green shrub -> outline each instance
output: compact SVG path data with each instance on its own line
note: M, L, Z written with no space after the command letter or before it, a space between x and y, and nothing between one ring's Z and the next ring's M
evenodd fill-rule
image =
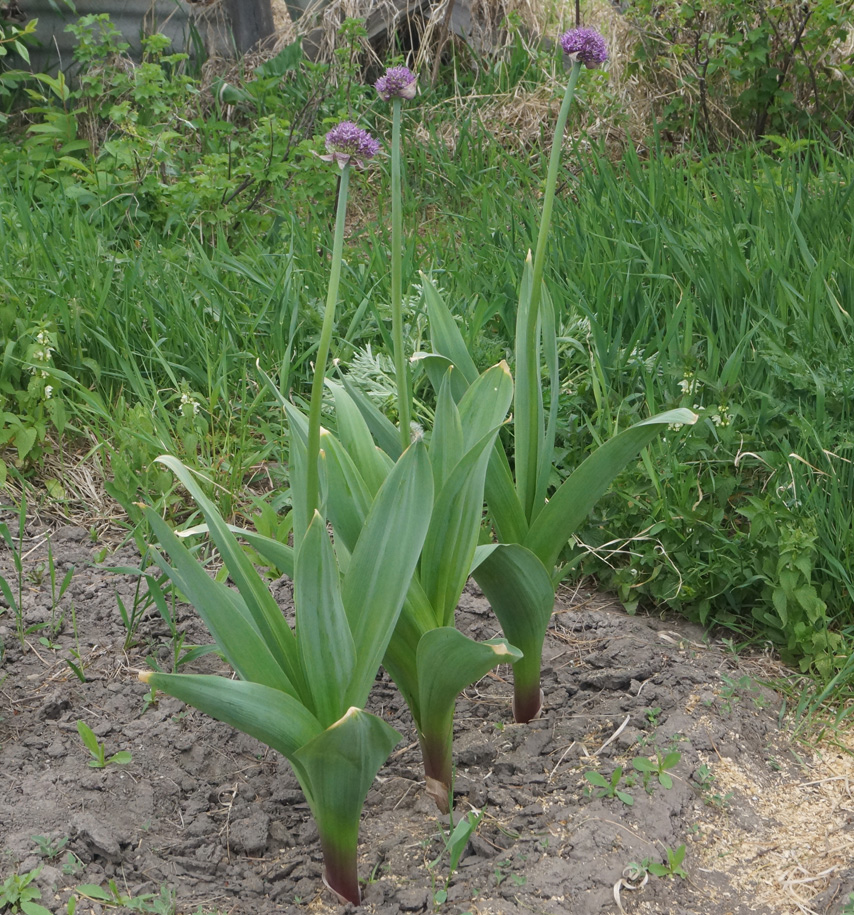
M680 135L695 126L711 140L739 134L757 139L771 133L786 135L813 126L825 131L837 129L847 118L854 95L851 86L852 65L842 46L854 21L854 4L849 0L817 0L811 4L783 0L635 0L628 14L637 34L633 73L652 86L657 114L663 127Z

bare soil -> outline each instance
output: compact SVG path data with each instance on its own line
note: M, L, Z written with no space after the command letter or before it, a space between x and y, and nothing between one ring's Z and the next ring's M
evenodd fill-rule
M443 826L424 794L415 732L405 706L385 675L378 678L371 705L401 732L403 738L368 797L362 824L360 874L365 880L363 912L381 915L413 912L579 915L654 913L658 915L841 914L854 887L854 772L851 755L837 746L811 747L791 740L778 695L759 682L783 670L768 657L739 657L684 620L628 616L607 596L583 590L566 594L554 617L545 652L545 711L540 719L525 727L511 723L509 670L502 667L465 694L458 703L455 793L458 816L476 808L484 815L455 874L450 874L441 839ZM169 630L153 608L146 612L129 647L116 596L132 608L137 579L109 568L139 565L139 556L128 546L105 557L84 528L63 527L50 537L57 582L73 564L73 580L58 608L52 608L47 531L32 529L24 546L24 619L27 626L46 624L18 644L12 610L0 616L5 655L0 666L0 880L38 868L42 905L59 914L74 894L79 915L133 909L128 905L110 908L74 890L82 884L115 885L128 896L175 890L178 913L217 912L235 915L344 912L322 887L320 849L306 805L287 762L261 744L165 696L150 706L135 673L153 655L168 669L173 651ZM459 609L459 628L477 638L494 637L499 630L481 594L470 586ZM92 769L75 725L87 722L110 753L131 751L132 763ZM629 864L662 864L684 844L684 877L643 875ZM583 776L594 770L609 779L618 765L625 771L618 786L634 803L605 796ZM189 607L178 614L187 645L210 641ZM676 765L645 780L633 761L659 758L678 752ZM54 859L39 853L35 836L68 843ZM282 579L270 585L286 613L290 606L290 583ZM14 587L12 556L0 551L0 571ZM197 671L222 667L210 654L193 664ZM85 683L68 667L77 651Z

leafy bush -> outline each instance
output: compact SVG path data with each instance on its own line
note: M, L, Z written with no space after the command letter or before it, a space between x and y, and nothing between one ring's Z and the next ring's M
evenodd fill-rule
M143 39L142 61L136 63L126 56L128 46L106 14L83 16L67 27L78 39L74 56L81 69L74 89L62 76L36 75L38 88L30 88L30 136L26 143L34 158L26 170L46 195L55 186L84 208L134 235L155 228L168 234L190 231L211 243L222 229L230 233L267 231L281 215L306 207L318 195L328 195L331 178L303 172L301 161L316 148L315 134L325 118L334 117L343 99L329 79L330 67L305 62L298 41L261 65L235 86L218 77L210 87L186 71L187 54L169 52L169 40L159 33Z
M854 4L849 0L818 0L812 4L779 0L635 0L627 13L638 34L633 72L656 89L658 114L665 127L679 134L695 126L713 140L716 134L731 136L734 132L758 138L770 133L785 134L812 126L827 131L838 128L847 118L853 96L851 85L852 64L841 48L854 21Z
M16 55L22 59L25 64L29 64L29 58L28 45L34 42L37 20L33 19L21 25L4 18L4 9L0 8L0 104L6 107L14 96L16 88L25 75L22 71L10 69L8 63L10 55ZM7 120L7 115L0 111L0 125L5 124Z

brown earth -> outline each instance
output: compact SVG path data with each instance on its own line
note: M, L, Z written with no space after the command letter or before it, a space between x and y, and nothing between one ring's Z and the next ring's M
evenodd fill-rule
M574 915L654 913L658 915L841 914L854 887L854 765L851 755L830 744L815 748L791 740L778 695L759 682L784 671L768 657L739 657L682 620L627 616L609 597L581 589L565 595L554 616L545 651L545 712L528 727L511 723L509 669L501 668L465 694L458 703L455 791L458 815L476 808L484 815L455 874L449 874L441 839L443 826L424 794L413 726L400 697L385 677L378 678L371 705L404 736L368 797L362 824L360 874L366 881L362 911ZM0 673L0 880L43 866L36 881L49 912L64 913L73 894L79 914L142 911L244 915L344 912L323 889L317 833L287 762L261 744L165 696L149 708L135 674L152 654L167 668L174 652L169 630L154 608L147 609L128 648L117 597L132 610L137 578L109 567L139 567L139 556L129 546L105 556L83 527L61 527L49 538L57 583L73 564L71 587L52 612L47 530L32 529L24 546L24 622L47 627L30 633L21 649L11 609L0 618L5 653ZM112 881L126 896L175 891L175 908L139 903L110 908L88 899L75 887ZM458 617L460 629L477 638L494 637L498 628L482 596L472 587L465 593ZM130 750L132 763L91 769L75 724L82 719L112 753ZM668 788L653 774L646 786L632 761L679 752ZM634 798L632 805L602 795L583 775L596 770L608 778L618 764L625 770L618 788ZM628 865L664 862L684 844L686 877L642 875ZM210 641L191 609L178 608L178 625L188 645ZM53 859L40 854L33 836L68 842ZM16 590L11 553L2 547L0 571ZM280 579L271 585L283 608L290 606L290 583ZM220 663L211 655L194 662L194 669L212 670ZM85 679L82 683L67 664L77 651Z

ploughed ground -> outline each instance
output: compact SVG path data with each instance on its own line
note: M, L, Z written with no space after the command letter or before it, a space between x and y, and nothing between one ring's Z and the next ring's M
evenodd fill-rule
M711 915L842 913L854 888L854 759L854 736L841 730L818 745L794 737L779 695L762 683L787 674L770 656L739 656L682 619L626 615L616 602L583 586L563 594L545 646L545 713L530 726L512 723L510 669L500 668L460 698L456 711L456 816L477 809L483 816L454 874L441 838L447 827L424 794L417 743L407 709L384 674L378 678L370 706L398 729L403 738L368 795L361 830L360 861L365 913L493 913ZM139 567L140 557L128 546L102 557L103 545L78 526L54 529L49 540L57 583L72 564L76 571L59 607L52 609L47 532L34 523L24 545L24 625L47 624L18 644L12 610L0 616L5 655L0 666L0 880L41 868L34 882L48 911L64 914L73 895L80 915L110 911L170 911L163 901L174 892L174 912L258 915L343 912L322 885L320 849L306 803L286 761L262 745L167 696L147 706L147 690L135 677L151 655L169 670L174 649L169 629L153 607L147 609L128 648L117 596L131 612L138 579L109 567ZM459 606L459 628L482 640L500 634L483 596L471 585ZM131 764L92 768L76 727L79 719L91 727L109 755L130 750ZM178 607L178 625L187 646L211 641L191 609ZM590 783L584 773L598 772L609 781L617 765L624 770L617 787L633 804ZM81 885L95 885L110 893L110 880L125 899L117 908L95 900ZM682 875L649 872L685 847ZM292 607L290 584L282 578L270 584L285 613ZM226 672L215 655L206 655L184 670ZM637 771L636 760L666 760L663 774ZM15 588L12 555L3 548L0 570ZM33 835L50 841L57 855L41 854ZM78 664L84 683L66 662Z

